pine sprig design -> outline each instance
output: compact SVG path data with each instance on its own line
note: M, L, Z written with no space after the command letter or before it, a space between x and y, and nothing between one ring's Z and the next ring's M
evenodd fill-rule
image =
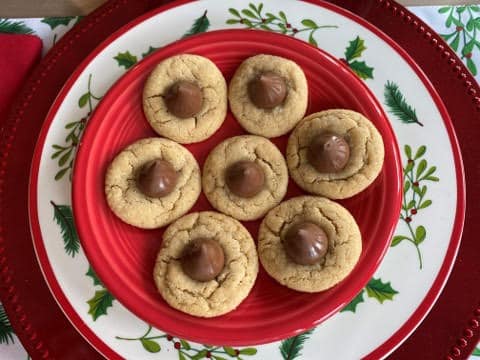
M0 33L26 34L34 34L34 31L29 27L22 21L13 21L6 19L0 19Z
M418 119L415 109L407 103L405 97L401 92L397 84L391 81L387 81L385 86L384 91L385 102L388 107L390 112L398 118L404 123L409 124L415 123L423 127L423 125Z
M307 340L314 330L315 329L310 330L296 336L286 339L281 342L280 348L280 352L284 360L292 360L298 358L301 354L302 349L305 342Z
M207 10L205 10L203 14L203 15L196 19L195 20L191 27L183 36L183 38L196 34L201 33L208 31L208 30L210 26L210 22L207 16Z
M3 305L0 304L0 344L6 344L13 343L14 341L14 337L13 339L14 332L7 315Z
M75 226L73 218L73 214L70 205L58 205L52 201L50 202L54 209L54 218L57 223L60 227L61 233L63 240L64 244L64 248L67 254L73 257L78 253L80 246L78 235Z

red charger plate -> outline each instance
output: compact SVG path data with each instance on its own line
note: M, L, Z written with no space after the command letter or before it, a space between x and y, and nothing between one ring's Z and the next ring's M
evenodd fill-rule
M287 36L260 31L236 30L222 30L198 35L162 48L138 64L116 82L98 105L87 125L77 153L72 183L74 217L83 247L98 276L115 297L134 313L150 324L171 334L203 343L227 345L251 345L275 341L309 329L341 309L364 287L377 268L390 244L390 239L397 224L401 203L402 168L396 141L391 127L379 103L363 82L350 69L328 54L304 42ZM104 193L104 177L106 169L115 156L129 144L141 138L157 136L146 121L142 109L142 91L146 79L157 63L165 58L182 53L192 53L208 57L218 66L228 81L242 61L248 57L263 53L281 56L295 61L305 72L309 86L309 102L307 114L331 108L346 108L361 112L374 123L382 135L385 145L385 162L381 174L370 187L359 195L341 202L353 213L361 229L363 240L363 250L359 262L348 278L330 290L315 294L300 293L279 285L261 269L255 285L247 299L235 310L226 315L209 319L194 317L171 308L161 297L155 287L152 274L163 230L147 231L125 224L109 210ZM201 166L211 149L226 138L245 133L229 111L222 128L206 141L186 146L194 155ZM202 194L191 211L214 210ZM286 198L306 194L290 181ZM243 222L256 239L260 221ZM273 140L284 154L288 135ZM374 209L384 209L380 213Z

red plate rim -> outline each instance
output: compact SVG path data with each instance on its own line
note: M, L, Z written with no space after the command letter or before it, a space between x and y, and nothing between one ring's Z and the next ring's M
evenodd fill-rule
M385 356L394 350L413 332L427 314L434 304L444 286L453 266L459 248L465 216L465 184L463 163L461 159L460 149L450 117L444 105L437 92L422 70L408 54L407 52L382 31L367 21L350 11L333 4L318 0L302 0L335 12L350 19L364 27L376 35L394 49L410 66L415 72L429 92L441 114L445 126L447 130L454 158L457 187L457 205L455 211L454 225L448 249L440 269L431 287L418 307L403 325L382 344L365 357L369 359L374 359ZM101 353L108 358L122 358L96 336L77 314L63 293L55 277L44 246L38 219L37 189L38 181L38 173L42 152L47 134L51 124L59 108L69 91L80 75L92 60L105 48L112 42L132 28L153 16L173 8L192 2L194 0L181 0L176 2L161 6L142 15L128 23L115 32L106 39L80 64L67 81L52 105L40 131L33 156L30 174L29 195L28 207L32 237L35 252L48 287L59 306L71 323L88 342Z
M337 312L352 300L371 278L383 259L390 245L390 241L396 226L401 207L403 174L399 149L393 129L384 111L377 99L366 85L348 68L330 54L301 40L275 33L237 29L211 31L174 42L164 47L150 57L144 59L131 68L114 83L97 106L83 133L82 140L77 152L72 179L72 194L74 218L83 248L90 263L106 286L119 302L140 318L154 326L156 326L172 335L200 343L207 343L215 345L244 346L268 343L299 334L319 324ZM89 163L90 147L84 147L82 141L86 138L94 138L101 123L98 118L102 119L104 111L108 110L117 95L122 92L125 82L133 77L145 67L175 53L190 52L188 44L202 42L207 44L226 41L225 39L271 44L280 41L284 47L296 46L300 47L294 51L307 51L309 57L317 55L325 64L330 63L337 65L343 74L352 79L352 86L357 86L359 92L363 91L366 99L371 105L372 111L377 113L384 120L380 127L384 128L385 149L394 157L391 165L398 177L387 181L396 192L392 195L396 202L389 212L394 215L394 224L388 229L385 241L373 250L376 257L369 256L359 261L356 268L361 274L350 279L348 284L339 285L340 291L332 302L325 305L326 310L319 318L314 316L298 319L296 330L287 330L288 325L281 328L279 323L275 333L257 337L248 332L231 339L225 334L217 335L213 339L209 333L198 330L194 333L174 324L180 319L166 318L161 320L153 319L148 315L152 312L145 306L138 306L120 283L109 277L101 277L105 258L96 250L95 243L88 243L81 239L91 239L93 229L85 209L84 195L88 192L84 180ZM389 215L387 221L391 221L392 216ZM181 51L175 50L181 46Z

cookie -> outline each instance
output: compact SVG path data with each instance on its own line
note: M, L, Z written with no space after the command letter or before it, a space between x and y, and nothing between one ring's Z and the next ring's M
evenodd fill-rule
M146 81L143 92L143 107L145 116L152 127L158 134L180 143L193 143L205 140L218 130L226 117L227 107L227 88L225 80L221 72L213 62L206 58L198 55L182 54L165 59L155 67Z
M147 229L158 228L168 224L186 213L195 203L201 192L201 182L199 166L191 153L182 146L170 140L161 138L146 138L133 143L118 154L108 167L105 178L105 192L108 205L117 216L125 222L134 226ZM162 174L170 177L160 179L160 194L150 194L156 197L146 195L144 187L153 186L147 180L152 176L162 176ZM142 172L148 165L150 171L154 170L153 166L155 161L160 161L160 174ZM166 166L170 169L170 173L166 173L161 166Z
M202 183L204 193L214 208L239 220L252 220L260 218L269 210L278 204L285 195L288 183L288 172L284 157L275 145L267 139L253 135L244 135L230 138L217 145L211 152L206 160L203 168Z
M361 253L362 246L361 233L354 219L347 209L332 201L322 197L302 196L289 199L273 209L267 214L260 226L258 240L258 251L261 263L270 276L283 285L295 290L303 292L318 292L331 288L350 274L358 260ZM291 256L292 252L287 252L286 238L290 231L305 222L318 227L325 233L328 245L322 257L313 264L307 265L300 264ZM302 255L304 260L308 258L306 250L297 248L297 254ZM310 242L311 238L304 241Z
M339 109L334 109L312 114L301 121L290 135L287 148L287 162L290 174L294 181L304 190L313 194L320 195L333 199L341 199L350 197L359 193L369 186L376 178L382 169L384 158L384 147L381 135L372 123L363 115L355 111ZM327 139L321 138L327 135Z
M179 219L168 227L163 236L163 241L156 262L153 275L158 290L167 303L176 309L194 316L205 317L212 317L221 315L233 310L246 298L253 286L258 272L258 258L254 242L250 234L240 222L223 214L208 211L189 214ZM224 251L224 266L216 277L208 281L200 281L192 279L185 271L182 262L185 250L191 242L198 238L209 239L218 243Z
M260 135L270 138L279 136L288 133L302 119L307 109L308 93L307 81L302 69L297 64L290 60L276 56L268 55L256 55L245 60L236 71L229 85L229 101L231 110L237 120L245 130L253 134Z

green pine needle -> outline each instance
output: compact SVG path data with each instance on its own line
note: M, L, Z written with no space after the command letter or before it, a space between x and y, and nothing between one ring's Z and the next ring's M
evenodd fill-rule
M184 34L183 38L196 34L200 33L205 32L209 29L210 25L210 22L207 16L207 12L206 9L202 16L196 19L193 24L191 28Z
M404 123L408 124L415 123L423 127L423 124L418 120L415 109L410 106L406 101L404 96L399 89L397 84L391 81L387 81L384 91L385 102L388 107L390 112L396 116Z
M15 342L13 336L14 332L7 315L3 305L0 304L0 344L7 344Z
M54 218L59 226L61 230L61 234L64 242L64 248L67 254L73 257L78 253L80 246L78 235L74 223L72 211L70 206L66 205L58 205L51 201L51 203L54 209Z
M13 21L5 19L0 19L0 33L5 33L26 34L33 34L34 32L30 27L26 26L24 22L20 21Z
M312 333L315 330L313 329L305 332L294 337L289 338L281 342L280 349L281 354L284 360L293 360L301 355L301 350L303 349L303 345L308 338Z

